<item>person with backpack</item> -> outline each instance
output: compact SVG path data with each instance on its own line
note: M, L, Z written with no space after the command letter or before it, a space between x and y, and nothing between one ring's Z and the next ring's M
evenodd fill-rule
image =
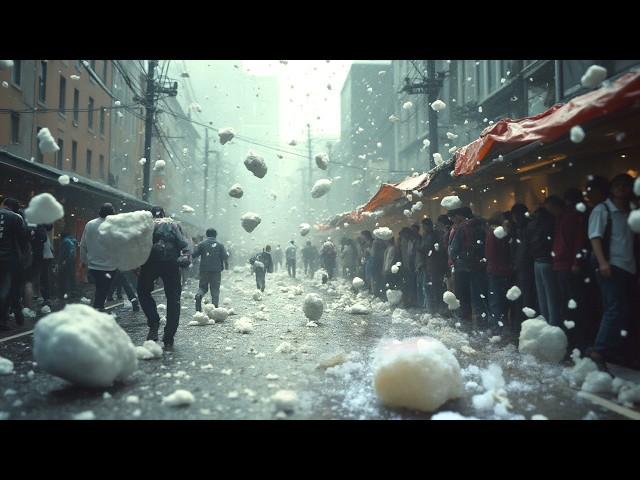
M289 276L295 278L296 276L296 262L297 248L295 244L294 240L290 240L289 244L285 251L287 271Z
M188 244L181 229L177 223L170 218L165 218L165 213L163 207L155 206L150 209L154 219L153 243L150 256L140 269L137 289L139 302L146 316L149 329L147 340L157 341L160 319L155 301L151 293L158 278L162 278L167 305L166 324L164 330L163 341L166 350L173 349L175 335L178 327L180 314L180 298L181 292L180 267L184 257L183 251L187 248Z
M625 348L629 342L621 332L631 330L632 307L637 276L637 261L634 243L637 239L627 222L630 212L630 202L633 197L633 178L626 174L620 174L612 179L608 198L595 206L589 218L588 233L597 265L597 274L602 296L603 312L601 323L594 346L589 350L588 354L601 370L607 370L606 362L624 360Z
M98 229L105 220L107 216L115 214L115 209L111 203L104 203L100 209L98 218L92 220L87 223L83 232L80 245L81 262L88 267L88 273L95 285L95 291L93 304L93 308L100 310L104 310L105 302L110 290L112 284L116 269L113 263L112 252L108 251L100 240Z
M222 270L229 270L228 259L228 255L223 244L217 240L217 231L213 228L206 229L206 239L195 246L192 256L194 258L200 258L199 277L199 289L195 297L196 305L196 311L202 311L201 303L204 295L210 290L211 294L212 302L216 308L219 306L219 298Z
M266 285L266 273L273 273L273 262L271 254L271 245L266 245L262 252L260 252L253 256L249 261L252 266L256 276L256 285L258 290L264 292Z
M462 207L453 211L453 221L457 226L449 247L449 253L454 263L456 295L465 309L463 313L466 319L470 318L476 328L484 329L488 319L486 262L485 251L486 232L488 228L483 218L474 216L469 207ZM461 296L457 296L459 291Z
M320 254L322 266L326 271L329 279L333 279L335 273L337 254L337 250L334 243L332 242L330 237L323 243L322 248Z
M11 330L8 324L9 310L13 306L17 325L23 325L24 319L19 302L20 273L23 256L28 244L28 233L23 218L13 210L19 208L17 200L5 198L0 206L0 330Z
M60 294L61 298L67 299L73 296L75 292L75 281L76 259L78 244L77 240L69 232L65 231L62 235L62 239L60 247L59 264L59 272Z

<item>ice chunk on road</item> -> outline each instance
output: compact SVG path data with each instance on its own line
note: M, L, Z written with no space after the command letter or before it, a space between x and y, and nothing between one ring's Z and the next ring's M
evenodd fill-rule
M312 198L319 198L328 193L331 188L332 182L327 179L321 179L317 180L312 188L311 193Z
M6 358L0 356L0 375L8 375L14 372L14 365L12 361Z
M570 138L573 143L579 143L583 141L586 135L583 129L578 125L571 127L570 134Z
M203 312L196 312L193 316L193 321L189 323L195 325L206 325L210 324L210 320L207 314Z
M365 315L370 313L369 309L366 305L360 304L359 303L352 306L346 308L345 311L350 314L360 314Z
M392 237L393 239L393 231L387 227L381 227L374 229L373 234L378 239L386 241L391 239Z
M441 412L436 414L431 417L431 420L480 420L477 418L472 416L468 417L462 415L456 412L450 411Z
M400 290L389 289L386 291L386 295L390 305L394 306L399 304L401 300L402 296L402 291Z
M147 349L154 357L155 358L161 357L163 352L163 350L161 346L156 342L152 340L148 340L143 343L143 348Z
M441 206L446 209L449 210L460 208L463 206L463 205L459 197L454 195L455 196L445 196L441 201Z
M241 198L243 195L243 190L240 184L236 182L230 189L228 193L230 197L237 198Z
M41 128L37 135L38 142L38 146L40 150L43 154L59 152L60 148L55 141L48 128Z
M309 232L311 228L311 226L307 223L303 223L299 225L299 232L301 236L306 236Z
M259 156L253 152L250 151L244 161L244 164L247 169L253 173L253 175L259 178L263 178L266 174L268 169L266 164L264 158Z
M511 301L515 301L516 300L520 297L522 293L518 286L512 286L507 292L506 294L506 298Z
M218 131L219 141L221 145L223 145L230 141L234 138L235 134L233 128L223 128Z
M154 220L152 214L148 211L136 211L113 215L109 215L99 227L98 231L100 244L104 247L106 252L112 252L111 260L116 268L122 271L129 271L137 268L146 262L150 254L153 243Z
M139 360L148 360L154 358L154 356L150 351L145 348L141 346L136 346L135 349L136 358Z
M261 223L261 219L259 215L255 213L251 212L246 212L241 218L241 225L244 230L250 233Z
M582 385L581 390L591 393L609 393L612 389L612 377L608 373L597 370L595 370L588 373L583 384Z
M253 324L249 318L245 317L241 317L234 321L234 330L239 333L247 334L252 332L254 328Z
M502 226L497 226L493 231L494 236L499 239L504 239L502 238L506 237L507 233Z
M64 217L64 207L57 201L53 195L47 192L36 195L31 199L27 208L24 213L28 221L33 224L52 224Z
M37 323L34 332L34 358L40 368L53 375L60 377L73 383L89 387L107 387L130 376L138 366L134 345L124 330L119 326L111 315L99 312L90 307L79 304L66 305L63 310L47 315Z
M327 154L325 153L320 153L315 156L315 160L318 167L322 170L327 170L329 162L329 158Z
M456 357L439 341L429 337L416 337L398 341L383 340L375 352L373 368L374 372L374 386L378 396L384 404L393 407L403 407L431 412L436 410L449 400L462 396L464 392L460 367Z
M564 358L568 344L566 335L563 330L559 327L549 325L542 316L537 318L526 320L522 324L519 340L519 349L520 353L530 354L541 360L553 363L559 363Z
M354 277L353 282L352 280L352 285L355 289L359 290L360 289L364 286L364 280L359 277Z
M618 397L618 402L625 405L632 406L636 403L640 403L640 384L634 384L630 385L623 385L619 392Z
M60 185L65 186L69 184L70 182L70 177L67 175L61 175L58 177L58 181Z
M279 390L270 398L278 410L287 412L291 412L295 410L298 402L298 398L296 392L291 390Z
M584 87L590 88L594 88L600 85L607 77L607 69L601 66L597 65L591 65L584 74L581 78L581 82Z
M208 317L216 322L224 322L227 318L229 314L228 310L222 307L217 308L212 304L205 304L203 307L204 312Z
M94 420L97 418L96 417L93 411L89 410L72 415L72 419L75 420Z
M162 402L163 405L171 406L172 407L187 406L191 405L195 400L194 396L190 391L182 389L177 389L171 394L167 396L163 397Z
M317 294L313 293L310 293L305 296L303 304L303 311L305 315L309 320L314 321L318 320L321 318L324 308L324 304L321 297Z
M276 353L290 353L294 351L294 348L289 342L283 341L275 350Z
M446 291L443 295L443 302L447 305L449 310L455 310L459 308L460 306L460 302L456 297L454 293L450 291Z
M446 107L446 103L439 99L431 103L431 107L434 111L438 112L444 110Z

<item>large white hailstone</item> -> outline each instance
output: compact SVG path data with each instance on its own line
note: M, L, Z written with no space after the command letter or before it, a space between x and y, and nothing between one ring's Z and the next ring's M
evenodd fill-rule
M411 110L409 109L413 108L413 103L410 101L406 101L402 106L403 109L406 110Z
M58 177L58 181L60 185L65 186L69 184L70 182L70 177L67 175L62 175Z
M446 103L441 100L438 99L431 104L431 108L435 111L438 112L444 110L446 107Z
M89 387L109 387L116 381L126 380L138 367L135 348L127 333L118 325L112 316L81 304L70 304L60 311L47 315L37 323L34 332L34 342L33 355L40 369L78 385Z
M578 125L571 127L570 134L570 138L573 143L578 143L582 142L586 135L583 129Z
M193 316L193 321L189 323L191 324L189 325L208 325L212 323L212 322L215 323L215 321L211 320L207 314L203 312L196 312Z
M294 411L298 401L298 398L296 392L291 390L279 390L270 398L278 410L288 412Z
M422 210L423 206L423 202L419 201L418 200L411 208L411 212L414 213L419 211Z
M585 204L582 202L578 202L575 207L578 212L582 213L586 212L587 208Z
M363 287L365 283L364 280L359 277L354 277L352 284L353 287L359 290L360 289Z
M0 70L7 70L13 68L14 64L13 60L0 60Z
M638 197L640 197L640 176L639 176L635 179L634 184L634 186L633 191L634 189L634 194Z
M303 237L307 235L311 229L311 225L310 225L307 223L301 223L298 227L300 233Z
M346 308L345 311L350 314L365 315L369 314L370 312L369 308L365 305L358 303Z
M446 209L449 210L461 208L463 205L459 197L454 195L455 196L445 196L441 201L441 206Z
M262 178L266 175L267 171L267 166L264 159L253 152L250 151L244 161L245 167L254 174L257 178Z
M446 135L448 139L453 140L458 138L458 135L451 132L447 132Z
M182 205L181 209L181 213L194 213L195 211L196 210L192 207L188 205Z
M107 252L112 252L111 260L116 268L122 271L129 271L137 268L146 262L151 252L153 241L154 221L151 213L147 211L134 211L136 212L123 213L107 216L104 222L98 228L99 240Z
M563 330L559 327L549 325L542 317L526 320L522 324L519 340L519 352L532 355L540 360L558 364L564 358L568 344L566 335Z
M460 302L456 297L454 293L450 291L445 291L443 295L443 302L448 305L449 310L455 310L459 308L460 306Z
M224 322L229 315L229 313L228 309L221 307L217 308L214 308L212 312L211 318L216 322Z
M451 154L455 153L458 149L458 147L456 146L452 146L454 147L449 148L448 152Z
M157 160L154 165L154 170L159 171L159 170L163 170L166 166L166 162L163 160Z
M241 224L243 229L249 233L250 233L261 223L261 219L259 215L255 213L251 212L246 212L241 218Z
M472 402L475 409L480 411L493 409L495 413L502 412L507 413L506 408L510 406L505 389L506 382L504 380L502 368L498 365L494 364L490 364L487 369L481 370L482 385L486 392L472 396Z
M0 356L0 375L8 375L14 372L14 365L12 361L6 358Z
M321 179L316 181L311 191L312 198L319 198L326 194L331 188L332 182L327 179Z
M403 214L407 217L411 217L412 215L412 214L411 210L405 209L403 212Z
M38 146L40 150L43 154L59 152L60 148L55 141L48 128L43 128L37 133L38 142Z
M393 114L388 117L388 119L389 121L394 123L399 121L401 119L394 114Z
M237 198L241 198L243 195L243 190L240 184L236 183L230 189L228 193L230 197Z
M394 306L399 304L401 300L402 296L402 291L400 290L389 289L386 291L386 295L389 302L389 304Z
M322 170L327 170L329 162L329 158L327 154L325 153L320 153L315 156L315 160L318 167Z
M608 373L597 370L595 370L588 373L583 384L582 385L581 390L591 393L607 393L611 392L612 388L612 376Z
M234 138L235 134L233 128L223 128L218 131L219 140L221 145L225 144Z
M581 78L581 82L584 87L590 88L594 88L600 85L607 77L607 69L601 66L597 65L591 65L584 74Z
M374 229L373 234L378 239L386 241L391 239L392 237L393 239L393 231L387 227L381 227Z
M171 394L162 398L162 405L165 405L173 407L188 406L192 404L195 400L194 396L190 391L182 389L177 389Z
M254 328L253 324L249 318L245 317L241 317L234 321L234 330L239 333L247 334L252 332Z
M436 166L442 165L444 161L440 153L434 153L433 156Z
M628 218L628 224L631 230L635 233L640 233L640 209L636 209L631 212Z
M522 293L518 286L513 285L506 293L506 298L510 300L510 301L514 301L518 299L521 295Z
M579 349L573 349L571 356L574 365L573 367L564 369L562 374L569 382L573 386L580 386L585 380L588 374L593 371L597 371L598 367L592 359L588 357L581 358Z
M497 226L493 231L494 236L499 239L504 239L502 238L506 237L507 233L503 227L504 226Z
M25 213L26 219L33 224L51 224L64 217L64 207L57 201L53 195L45 192L34 196L30 201Z
M522 311L528 318L532 318L535 317L537 312L533 309L529 307L524 307L522 310Z
M292 345L288 342L284 341L275 349L275 353L290 353L294 351L294 349Z
M373 364L374 376L374 385L377 395L384 404L391 407L401 407L430 412L436 410L449 400L461 397L464 391L460 366L454 355L438 340L428 337L415 337L402 340L383 341L376 350Z
M324 305L321 297L317 294L313 293L310 293L305 296L303 306L303 311L305 315L309 320L314 321L318 320L322 315L324 309Z

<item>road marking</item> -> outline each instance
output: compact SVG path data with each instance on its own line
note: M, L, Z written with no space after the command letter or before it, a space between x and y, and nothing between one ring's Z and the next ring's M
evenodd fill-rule
M634 420L640 420L640 413L634 410L622 406L600 397L591 393L583 391L579 391L577 396L586 398L592 401L592 402L618 414Z
M0 339L0 343L6 342L10 340L22 337L28 335L32 334L34 330L32 329L9 337L5 337ZM123 306L125 302L121 302L121 303L116 304L105 307L105 310L109 310L119 306ZM161 292L164 289L160 288L159 288L151 292L153 294Z

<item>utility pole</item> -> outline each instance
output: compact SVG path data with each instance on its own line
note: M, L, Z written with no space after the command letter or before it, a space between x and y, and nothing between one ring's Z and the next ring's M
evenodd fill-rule
M205 142L204 175L204 191L203 208L205 220L207 219L207 205L208 183L209 157L209 141L208 128L205 127Z
M150 172L152 159L151 156L151 145L152 139L153 121L155 110L155 69L158 63L158 60L148 60L148 70L145 100L146 117L145 118L145 145L144 150L146 161L143 167L143 193L142 197L144 201L149 201L150 185Z
M216 155L215 171L214 182L214 208L218 208L218 202L219 180L219 175L220 159L221 153L218 149L212 152Z

